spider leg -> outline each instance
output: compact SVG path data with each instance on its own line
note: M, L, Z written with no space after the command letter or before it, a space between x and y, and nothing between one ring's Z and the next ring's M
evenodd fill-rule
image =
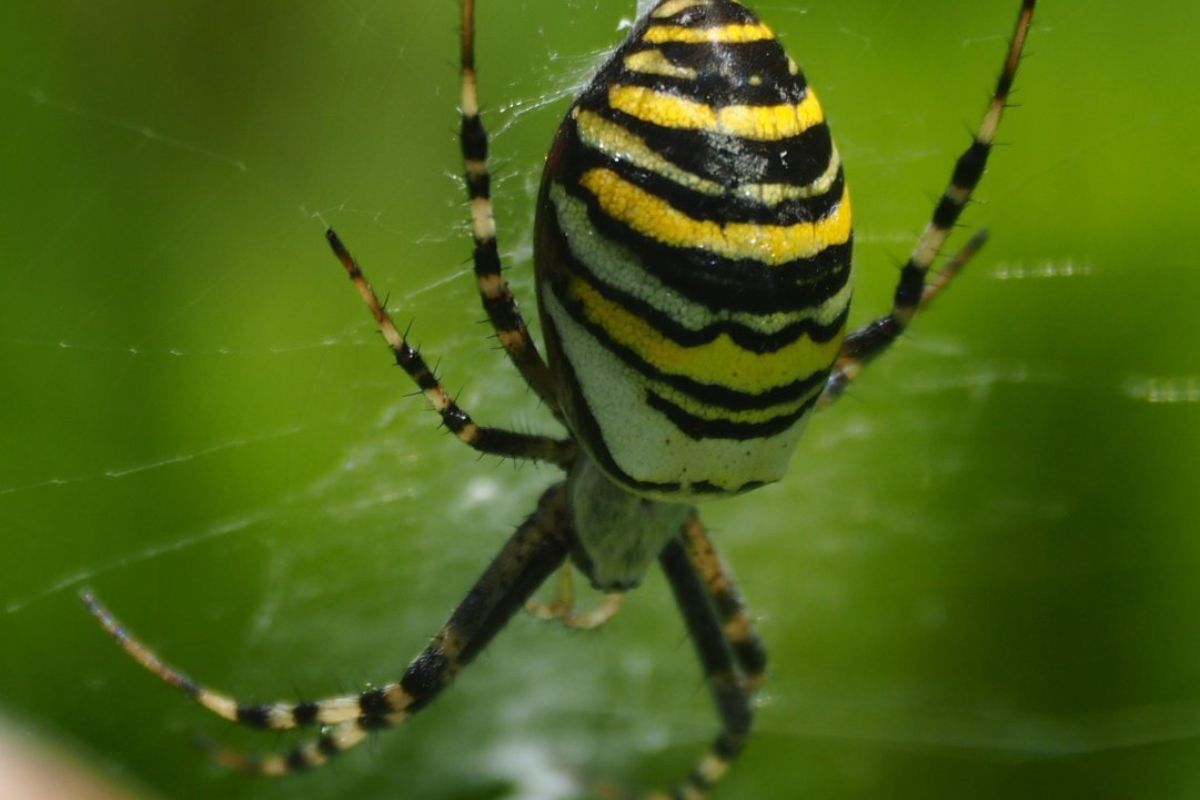
M891 310L887 315L866 324L847 336L821 405L829 405L868 361L876 357L895 341L907 327L926 300L926 275L981 179L1012 88L1033 18L1035 0L1023 0L1009 49L986 112L970 145L957 161L950 180L902 271ZM965 250L967 259L974 252L969 244Z
M298 703L244 704L228 695L205 686L160 660L148 647L132 636L90 592L80 593L85 604L102 625L134 659L169 684L179 688L209 710L226 719L252 728L282 730L315 723L330 726L318 737L278 756L246 757L216 749L215 758L226 765L270 775L285 774L324 764L333 756L365 740L370 732L399 724L430 703L493 638L531 594L565 559L570 537L565 484L559 483L543 494L534 513L515 532L430 643L411 662L400 680L352 695Z
M566 627L579 630L591 630L600 627L608 622L619 612L624 600L624 594L619 592L606 593L603 598L595 607L585 611L577 611L573 567L569 564L564 564L558 571L554 592L554 598L550 603L533 599L526 602L525 607L527 611L538 619L547 620L557 619Z
M749 691L757 691L764 681L767 659L765 647L755 629L751 615L730 571L713 544L697 514L692 514L681 531L681 540L691 565L702 581L711 603L719 618L724 636L728 643Z
M721 731L710 750L670 796L674 800L698 800L706 796L727 771L742 749L751 729L753 715L752 700L753 690L746 676L741 673L730 642L723 628L721 615L715 606L709 588L689 553L687 529L696 527L688 523L683 534L670 542L660 555L660 563L668 580L702 664L707 682L721 721Z
M849 384L861 374L866 365L888 342L874 341L875 351L870 350L871 341L857 342L857 336L866 335L870 325L850 333L828 379L824 390L819 400L817 408L822 409L832 404L842 396ZM933 272L924 285L918 310L923 311L938 297L984 245L989 237L986 229L980 229L971 238L941 269Z
M507 457L546 461L565 468L574 460L577 450L572 440L516 432L477 424L456 402L438 380L416 348L410 345L394 323L390 315L365 277L359 265L334 231L328 228L326 237L333 251L343 265L394 354L396 363L409 375L442 419L444 425L459 439L479 452Z
M483 306L499 340L520 373L542 402L562 419L553 378L530 336L513 294L503 277L497 243L488 165L488 137L479 115L474 45L475 34L474 0L463 0L461 55L461 120L460 139L468 197L470 202L474 243L474 269Z

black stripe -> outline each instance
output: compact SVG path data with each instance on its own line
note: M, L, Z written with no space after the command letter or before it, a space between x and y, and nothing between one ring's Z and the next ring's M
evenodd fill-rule
M482 173L474 173L468 172L465 176L465 181L469 199L486 198L490 197L490 174L486 172Z
M524 322L510 293L506 291L498 296L491 298L482 296L482 305L494 327L498 333L519 331L524 328Z
M392 727L392 724L386 716L365 716L356 720L356 724L363 730L368 732L382 730Z
M660 49L672 63L701 72L719 70L733 84L748 83L748 76L759 75L765 84L775 83L788 94L780 95L781 99L797 102L803 99L807 84L805 77L801 71L791 74L788 53L777 40L763 40L758 42L701 44L667 42L655 45L647 43L631 44L630 53L642 49Z
M270 727L271 718L270 714L271 706L263 704L255 704L257 705L239 706L236 710L236 719L238 723L257 729L266 729Z
M842 355L861 360L871 358L896 339L903 330L901 325L891 313L857 329L848 335L842 347ZM916 303L904 302L899 288L894 302L899 307L911 307Z
M958 188L970 190L977 186L982 177L990 151L991 145L975 138L969 147L957 160L952 177L952 184Z
M744 606L740 598L733 593L728 587L723 589L714 589L711 594L711 599L716 610L723 620L727 621L744 612ZM713 552L714 561L717 555Z
M362 692L357 699L361 716L367 718L385 716L394 710L386 692L381 689L373 689Z
M316 742L318 751L327 757L331 757L340 753L341 749L336 740L331 734L326 733L321 735Z
M431 645L410 663L400 681L401 687L412 699L407 709L411 713L418 711L434 698L447 682L451 665L450 659L445 653Z
M680 168L726 187L733 187L749 183L778 183L805 186L824 175L833 152L832 139L827 125L823 122L813 126L796 136L782 139L763 141L707 131L661 127L609 107L607 103L607 87L603 87L599 103L585 95L577 105L620 125L644 140L651 149Z
M755 637L747 640L732 642L732 647L739 664L749 677L761 676L765 671L767 663L767 654L762 642Z
M298 747L289 751L285 757L285 761L288 772L297 773L310 769L313 765L308 756L302 748Z
M423 362L420 366L411 373L412 378L421 391L429 391L438 388L438 382L435 376L430 372Z
M667 400L651 390L647 390L647 404L664 415L683 433L693 439L722 439L745 440L765 438L781 433L791 427L809 412L820 397L819 393L802 404L797 410L771 418L763 422L750 423L727 420L711 420L694 415ZM823 382L828 372L818 373Z
M920 302L924 289L926 270L918 266L910 259L902 269L894 296L894 304L900 308L915 308Z
M701 249L673 247L640 234L624 223L614 219L602 210L596 197L576 184L562 184L568 193L584 201L588 208L589 220L600 233L634 253L648 272L689 299L706 305L714 310L743 311L761 314L801 310L818 306L837 294L849 280L852 239L842 244L829 246L813 257L774 266L751 260L731 260ZM549 214L547 223L558 224Z
M737 757L744 747L745 741L744 735L740 735L732 732L725 732L715 742L713 748L713 752L724 759L729 761Z
M318 704L313 702L303 702L295 705L292 711L292 715L297 725L308 725L316 722L319 710Z
M706 405L733 411L762 410L802 398L819 385L824 383L828 373L828 365L808 375L758 393L743 392L720 385L701 382L686 376L664 372L643 359L636 352L611 338L605 329L589 320L580 302L571 296L565 288L552 279L551 286L555 296L575 321L607 349L629 366L652 380L668 385Z
M666 25L686 27L695 29L733 24L754 24L760 20L753 11L746 7L736 3L723 2L714 4L706 4L688 7L669 17L662 18L648 17L646 21L648 25ZM647 25L643 25L631 34L631 38L639 37L644 34L644 29Z
M948 195L943 195L936 206L932 218L933 225L942 230L949 230L954 226L965 207L962 201Z
M445 411L441 412L441 418L443 423L452 433L457 434L461 432L467 425L473 423L468 414L461 409L456 404L452 403Z
M474 271L477 277L501 274L501 263L499 257L495 238L489 238L476 244L473 253L473 261Z
M488 139L481 121L479 115L464 115L461 120L460 133L461 150L464 160L485 161L488 154Z
M629 159L613 158L584 144L578 135L577 126L573 125L568 155L563 164L561 180L570 183L578 182L580 176L589 169L600 167L614 171L628 182L664 200L677 210L695 219L725 223L747 223L773 225L789 225L820 220L830 216L844 199L845 183L843 170L839 167L834 180L825 192L813 197L789 199L774 205L767 205L730 192L731 187L724 187L725 193L714 195L694 190L670 178L653 171L637 167Z
M697 330L685 327L665 312L648 302L602 281L589 267L572 253L562 230L555 225L554 233L559 239L559 251L566 261L563 265L572 273L587 281L605 299L615 303L648 323L670 340L684 346L693 347L709 343L722 334L728 335L733 342L743 349L757 353L774 352L806 336L815 342L822 343L829 341L843 330L849 311L849 302L831 323L823 325L812 319L800 320L789 324L772 333L764 333L746 325L729 319L719 319Z
M598 82L605 89L615 83L644 86L715 106L742 105L770 105L801 102L806 94L806 81L801 73L790 74L787 54L776 40L738 44L718 43L643 43L621 50L610 71L601 71ZM623 62L627 56L647 50L659 50L671 64L696 72L696 78L680 78L626 69ZM757 83L749 82L752 75L759 79Z

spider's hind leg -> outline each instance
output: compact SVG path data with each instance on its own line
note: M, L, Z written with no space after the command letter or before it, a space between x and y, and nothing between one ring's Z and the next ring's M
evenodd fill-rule
M90 592L80 593L84 603L101 624L133 658L165 682L180 689L218 716L253 729L285 730L308 725L325 725L320 735L293 748L288 753L248 756L210 746L215 759L226 766L267 775L282 775L323 765L336 755L365 741L371 732L398 725L433 701L497 634L533 592L565 560L571 539L563 482L544 492L534 513L514 533L429 644L412 660L399 680L355 694L313 701L248 704L204 685L166 663L124 628Z
M669 797L673 800L699 800L706 797L727 772L742 750L749 736L753 720L753 699L765 658L754 660L753 675L742 655L735 653L736 642L732 641L723 622L729 616L717 607L717 600L712 591L714 584L697 560L696 540L687 532L692 523L699 524L694 515L681 535L671 540L660 556L660 561L701 662L705 677L720 720L720 732L708 751ZM655 792L650 798L658 800L664 796Z
M733 576L711 540L698 515L692 514L681 529L680 538L692 568L700 578L710 603L717 616L724 637L733 655L740 673L749 691L756 692L764 684L767 665L766 649L756 630L751 614Z

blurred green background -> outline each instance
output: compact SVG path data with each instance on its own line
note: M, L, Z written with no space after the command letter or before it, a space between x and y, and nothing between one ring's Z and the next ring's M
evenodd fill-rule
M398 676L554 474L478 458L445 435L396 369L323 240L319 216L336 226L477 419L541 432L554 427L488 339L471 280L455 133L457 4L452 0L15 2L0 28L0 232L7 264L0 277L0 649L0 717L92 760L98 770L161 798L548 798L570 796L570 781L604 777L632 785L671 784L712 737L715 721L690 647L661 580L653 577L608 629L585 635L520 617L430 711L317 774L276 782L223 774L188 745L196 731L242 747L279 748L288 738L243 732L209 717L135 667L82 612L74 591L89 584L164 657L245 698L323 695ZM1200 448L1200 275L1191 243L1197 190L1200 4L1047 0L1041 7L1000 148L965 224L990 228L994 239L948 296L834 409L813 422L784 483L705 510L758 615L774 664L756 735L723 798L1200 797L1200 544L1196 496ZM758 4L822 94L856 194L857 322L882 312L903 259L987 100L1018 2L775 0ZM633 14L632 0L483 0L478 19L482 91L494 143L498 216L512 284L532 311L530 219L542 156L570 96Z

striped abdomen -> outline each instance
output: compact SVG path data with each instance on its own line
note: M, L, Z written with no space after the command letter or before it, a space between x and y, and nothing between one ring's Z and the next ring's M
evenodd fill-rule
M549 156L538 206L535 252L539 299L551 363L569 422L586 451L613 480L639 493L668 498L742 491L782 477L804 420L815 404L842 341L850 297L851 211L841 166L820 106L793 60L752 12L732 0L663 0L636 28L571 107Z

